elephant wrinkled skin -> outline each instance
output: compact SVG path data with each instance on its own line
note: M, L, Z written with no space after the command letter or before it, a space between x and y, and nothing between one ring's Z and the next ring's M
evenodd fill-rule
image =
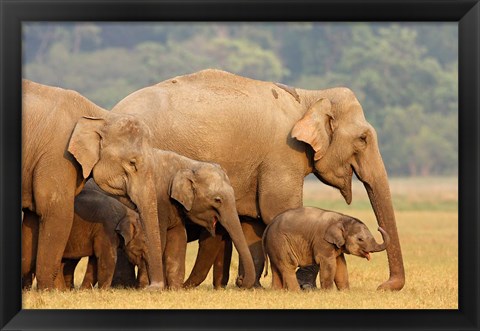
M392 241L387 250L391 279L380 285L381 289L399 290L404 286L405 278L401 251L386 170L380 154L375 130L365 119L361 105L352 91L342 87L320 90L293 89L280 84L255 80L216 70L205 70L192 74L173 78L135 92L123 99L113 108L111 112L134 114L149 126L154 137L152 143L157 148L174 151L193 159L218 163L226 170L235 192L238 214L256 219L250 226L270 223L275 216L286 210L302 207L303 182L306 175L313 173L323 182L338 189L349 204L352 199L351 183L353 172L364 184L379 225L389 233ZM263 268L263 254L260 243L262 230L257 230L247 237L255 264L258 282ZM197 259L210 259L205 256L197 256Z
M39 289L66 288L61 277L56 277L61 274L61 260L71 230L74 214L74 198L82 189L86 179L91 175L102 189L111 194L128 197L137 207L147 237L148 255L146 259L152 289L164 288L162 259L160 254L161 248L154 188L152 177L152 165L150 161L150 135L148 127L140 120L134 116L113 114L97 106L76 92L39 84L24 79L22 91L22 210L34 213L40 220L36 269L36 275Z
M350 254L370 260L370 253L385 250L389 243L389 236L383 229L379 228L384 240L384 244L378 244L364 223L352 217L334 212L311 207L296 208L279 214L265 230L262 241L266 260L265 275L268 275L268 257L270 258L272 273L272 288L276 289L301 290L294 271L299 267L315 264L320 266L320 281L322 289L331 289L335 280L336 287L341 290L349 288L348 273L344 254Z

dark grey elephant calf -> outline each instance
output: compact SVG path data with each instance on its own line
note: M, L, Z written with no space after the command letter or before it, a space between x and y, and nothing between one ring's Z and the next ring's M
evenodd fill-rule
M390 240L388 235L383 229L379 227L384 243L378 244L364 223L355 218L334 212L311 207L302 207L284 212L275 217L272 223L265 230L262 241L265 257L267 262L265 276L268 272L268 264L267 255L270 259L272 272L272 288L276 289L301 290L295 272L298 267L305 267L315 264L320 266L320 282L323 289L332 289L334 281L338 289L345 289L349 287L347 267L344 254L350 254L370 259L370 253L385 250Z
M128 260L146 272L145 257L147 253L146 238L137 213L120 202L99 189L91 179L82 191L75 199L74 209L75 213L71 232L62 258L63 274L67 288L73 288L73 276L76 265L82 257L89 257L89 261L86 274L81 288L90 288L98 282L99 288L109 288L114 273L117 256L117 248L121 246L125 250ZM26 213L22 226L22 280L24 289L30 287L35 273L36 247L38 239L38 219Z

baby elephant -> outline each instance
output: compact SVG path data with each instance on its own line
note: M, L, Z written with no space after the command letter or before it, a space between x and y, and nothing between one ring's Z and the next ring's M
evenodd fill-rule
M349 288L347 268L344 253L359 256L370 260L370 253L385 250L389 243L389 236L382 228L378 228L382 235L384 243L378 244L364 223L355 218L334 212L311 207L304 207L289 210L276 216L273 221L265 230L262 241L266 261L265 276L268 272L268 265L267 254L270 259L272 272L272 288L277 289L300 290L295 272L298 267L304 267L316 264L320 266L320 280L322 289L329 289L333 287L334 280L339 290Z
M73 288L73 273L76 265L82 257L90 257L86 275L81 288L90 288L98 281L99 288L108 288L111 284L117 257L117 247L122 246L130 262L145 268L146 245L145 236L138 214L114 198L107 195L99 189L93 181L89 181L82 192L76 197L74 206L75 210L74 219L70 235L62 258L64 275L67 288ZM36 253L35 244L38 233L38 220L30 217L24 217L22 228L22 247L32 246L32 249L23 249L22 262L22 268L23 288L30 287L34 271Z

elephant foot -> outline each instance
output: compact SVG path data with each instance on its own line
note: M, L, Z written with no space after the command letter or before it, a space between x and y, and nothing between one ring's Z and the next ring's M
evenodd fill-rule
M182 287L185 289L195 288L199 286L203 281L204 280L203 278L200 282L196 277L192 277L192 275L190 275L190 277L183 283Z
M213 289L216 290L220 290L225 289L227 285L226 284L223 284L219 285L213 285Z
M22 280L22 290L29 290L32 288L33 280L32 282L32 277L23 277Z
M308 290L317 288L316 281L317 276L319 271L319 266L317 265L313 265L309 266L300 268L296 271L296 277L299 285L301 289Z
M160 291L165 289L165 285L164 282L154 282L156 283L152 283L145 288L145 290L150 291Z
M56 291L65 291L68 289L67 288L63 279L63 275L60 279L60 277L57 277L55 281L54 280L53 285L49 284L48 285L42 284L37 280L37 289L43 291L47 291L51 292Z
M260 283L259 281L256 281L253 286L253 288L258 289L262 289L264 288Z
M401 290L404 286L405 282L405 278L403 277L390 277L390 279L380 285L377 289L378 290L393 291L397 291Z
M237 276L236 282L235 283L237 287L242 288L243 288L243 276ZM260 283L258 279L254 282L253 287L254 288L263 288L263 287Z
M316 284L305 283L300 285L300 288L305 291L311 291L317 289Z

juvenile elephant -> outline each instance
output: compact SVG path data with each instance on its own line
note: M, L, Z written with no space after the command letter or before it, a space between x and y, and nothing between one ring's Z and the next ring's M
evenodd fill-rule
M370 253L382 251L388 247L390 240L388 234L380 227L378 228L384 240L384 244L378 244L364 223L355 218L334 212L311 207L303 207L284 212L277 216L265 230L262 241L266 260L265 276L268 272L268 256L271 262L272 276L272 288L276 289L301 290L295 272L297 268L316 264L320 266L320 281L322 289L329 289L333 287L334 280L338 289L345 289L349 287L347 266L344 254L351 254L370 260Z
M219 165L206 162L200 162L169 151L155 150L152 154L152 161L155 165L155 176L157 206L160 231L162 237L166 284L170 288L178 288L182 286L185 274L185 264L187 240L186 224L193 223L207 229L211 236L215 236L217 221L227 231L237 250L246 275L244 287L249 288L253 286L255 278L255 269L249 249L241 228L235 204L235 195L228 177Z
M390 274L389 280L380 285L381 289L399 290L404 286L405 278L402 256L386 170L379 149L375 129L366 121L362 107L352 90L343 87L320 90L309 90L297 89L270 82L254 80L218 70L204 70L193 74L176 77L132 93L114 107L111 112L134 114L150 126L153 136L152 142L156 148L174 151L193 159L218 163L224 168L230 179L236 195L236 205L255 264L258 282L263 268L263 253L261 247L261 239L265 224L269 224L275 216L286 210L301 207L304 177L311 173L324 183L338 189L349 205L352 199L351 181L354 172L363 183L368 194L379 225L389 233L392 241L387 251ZM197 260L213 260L210 255L219 247L208 243L214 241L213 237L202 241L202 245L210 249L199 249ZM205 271L194 274L206 275Z
M39 289L65 288L62 277L56 277L60 274L62 258L72 225L74 214L74 198L82 189L86 179L91 175L102 189L112 194L126 197L136 205L147 237L148 252L146 260L152 288L160 288L164 287L161 247L155 198L155 188L152 178L151 149L150 144L151 138L149 129L140 119L130 115L113 114L97 106L76 92L43 85L24 80L22 90L22 208L27 217L39 217L40 221L36 267L36 275Z
M125 251L130 262L145 269L144 257L147 253L145 235L138 214L114 198L107 195L100 191L94 182L90 180L82 191L75 199L74 218L72 228L62 257L64 278L67 288L73 288L74 282L73 276L75 268L82 257L90 257L86 275L81 287L90 288L98 282L99 288L108 288L112 281L117 255L117 248L121 246ZM23 288L29 287L35 271L36 250L33 244L31 249L25 249L22 255L22 272ZM22 226L22 246L27 247L37 241L38 233L38 220L30 217L24 219Z

